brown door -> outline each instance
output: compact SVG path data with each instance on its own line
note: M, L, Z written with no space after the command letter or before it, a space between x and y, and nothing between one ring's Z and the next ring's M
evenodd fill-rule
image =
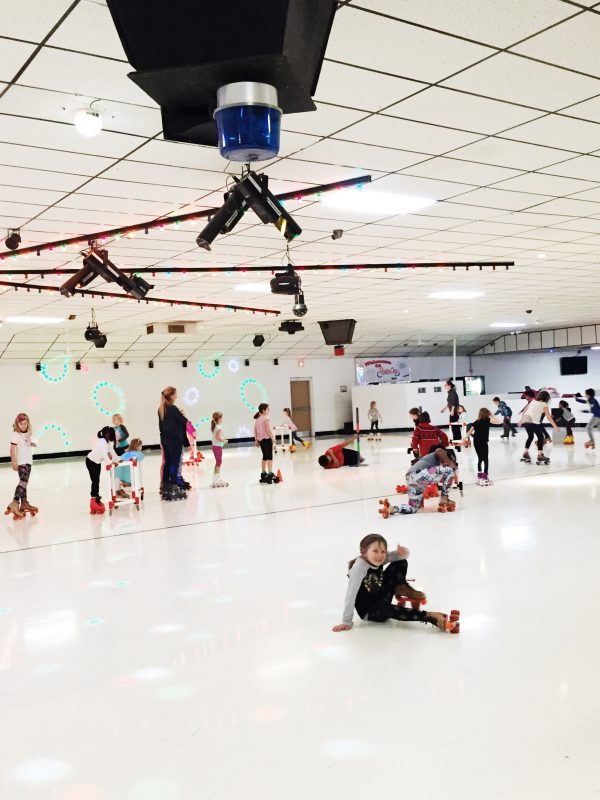
M308 433L312 433L311 396L309 380L291 380L290 385L291 403L292 417L300 432Z

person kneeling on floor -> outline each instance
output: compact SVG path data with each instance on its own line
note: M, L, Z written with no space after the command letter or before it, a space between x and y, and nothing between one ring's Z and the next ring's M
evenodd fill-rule
M441 495L438 511L453 511L456 504L448 496L457 468L457 463L454 457L454 453L443 448L439 447L414 462L406 474L406 480L408 487L408 504L401 505L398 510L401 514L410 514L417 513L422 504L425 488L429 485L440 485Z
M350 561L348 575L349 581L341 623L333 627L334 632L351 630L355 608L361 619L380 623L392 619L407 621L417 621L431 624L443 631L459 633L458 612L451 612L450 616L440 612L420 610L419 606L426 603L425 594L412 588L406 581L409 553L408 549L399 545L395 552L388 552L386 540L380 534L369 534L362 539L359 545L360 556ZM404 608L405 600L411 604L412 608ZM392 604L395 597L398 601L398 605Z
M364 458L360 456L358 452L347 448L359 437L355 436L341 443L330 448L322 455L318 459L318 463L325 469L332 469L344 466L356 466L364 462Z

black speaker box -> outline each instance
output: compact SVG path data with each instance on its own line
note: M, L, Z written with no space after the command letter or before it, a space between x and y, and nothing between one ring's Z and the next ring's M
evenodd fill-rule
M135 71L128 76L161 107L164 137L168 139L214 146L217 142L216 126L212 117L216 104L216 92L220 86L237 81L258 81L276 86L280 106L284 114L316 110L311 97L315 92L336 8L336 0L173 0L168 3L157 0L106 0L128 59Z

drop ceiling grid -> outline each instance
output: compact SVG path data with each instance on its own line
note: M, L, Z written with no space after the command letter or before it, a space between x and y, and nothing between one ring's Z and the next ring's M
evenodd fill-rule
M489 320L521 302L522 290L530 288L562 325L574 313L590 319L598 299L589 293L598 246L593 236L600 221L600 148L595 148L595 105L600 94L599 73L589 59L585 70L568 62L568 49L561 48L561 64L552 63L553 45L564 24L572 32L594 13L557 0L534 13L533 4L503 17L496 7L473 18L471 1L460 2L450 20L432 13L432 3L410 4L412 18L392 22L375 11L397 15L399 6L386 0L367 0L340 7L316 97L318 112L284 118L284 149L289 155L267 166L276 184L312 185L370 171L382 190L429 193L439 204L424 214L368 220L305 203L296 213L311 235L294 243L293 254L298 263L343 263L441 257L517 257L526 265L504 277L428 273L411 291L409 320L401 312L407 299L403 283L396 281L393 289L372 273L358 272L351 288L343 276L305 277L310 321L331 313L331 294L337 295L359 321L357 342L375 341L384 330L393 342L415 327L415 317L442 341L455 332L464 345L489 334ZM14 83L6 63L0 77L7 82L0 103L0 175L2 220L6 227L23 225L34 242L179 211L184 206L217 202L228 168L212 150L161 141L157 109L126 77L128 68L105 6L81 2ZM194 229L113 244L112 249L124 266L187 264L280 264L281 240L269 229L256 225L217 242L211 255L196 250ZM157 289L178 298L255 303L289 312L289 300L266 294L248 295L232 288L242 276L205 279L189 276L156 279ZM105 132L95 140L82 140L69 124L78 94L89 100L102 86L108 117ZM457 305L449 331L447 306L426 296L437 286L454 286L458 280L488 289L484 303ZM54 295L0 293L1 314L12 306L21 313L46 308L63 315L66 301ZM355 31L380 31L382 22L395 34L378 41L378 59L393 74L382 74L370 47L354 48ZM503 82L487 80L503 69L518 69L531 97L508 97ZM134 336L122 323L123 303L105 300L99 304L114 335ZM393 54L418 42L436 44L436 58L410 58L410 74ZM216 334L233 326L246 330L256 323L207 312L201 319ZM568 310L543 279L558 281L567 259L573 292ZM142 305L132 313L138 337L148 320L172 318L172 310ZM269 320L270 346L298 350L298 338L276 333L277 323ZM471 23L467 43L453 26L462 13ZM560 105L549 105L544 96L550 74ZM43 261L54 266L78 263L75 253ZM369 95L347 92L362 79L373 88ZM332 227L343 227L348 233L337 243L329 239ZM84 319L89 300L70 301ZM56 17L49 21L48 31L66 8L55 0ZM537 250L549 251L543 266L536 262ZM166 344L165 353L181 348L177 340ZM89 35L92 19L98 33L93 45ZM522 13L522 24L514 32L514 16ZM331 354L317 339L316 353ZM23 4L9 3L17 18Z

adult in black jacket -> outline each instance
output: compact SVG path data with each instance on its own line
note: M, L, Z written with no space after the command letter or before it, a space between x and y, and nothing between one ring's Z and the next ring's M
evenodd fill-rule
M447 409L449 413L449 421L452 435L451 437L453 441L460 441L462 434L461 427L458 423L459 417L459 413L458 409L460 402L455 386L452 380L448 379L446 382L444 387L447 392L447 404L441 410L442 412ZM456 450L461 450L458 446Z
M187 419L176 406L177 392L176 388L169 386L162 391L160 406L158 411L159 421L160 439L163 450L164 460L162 480L164 484L178 484L178 474L184 443L186 439L186 429Z

